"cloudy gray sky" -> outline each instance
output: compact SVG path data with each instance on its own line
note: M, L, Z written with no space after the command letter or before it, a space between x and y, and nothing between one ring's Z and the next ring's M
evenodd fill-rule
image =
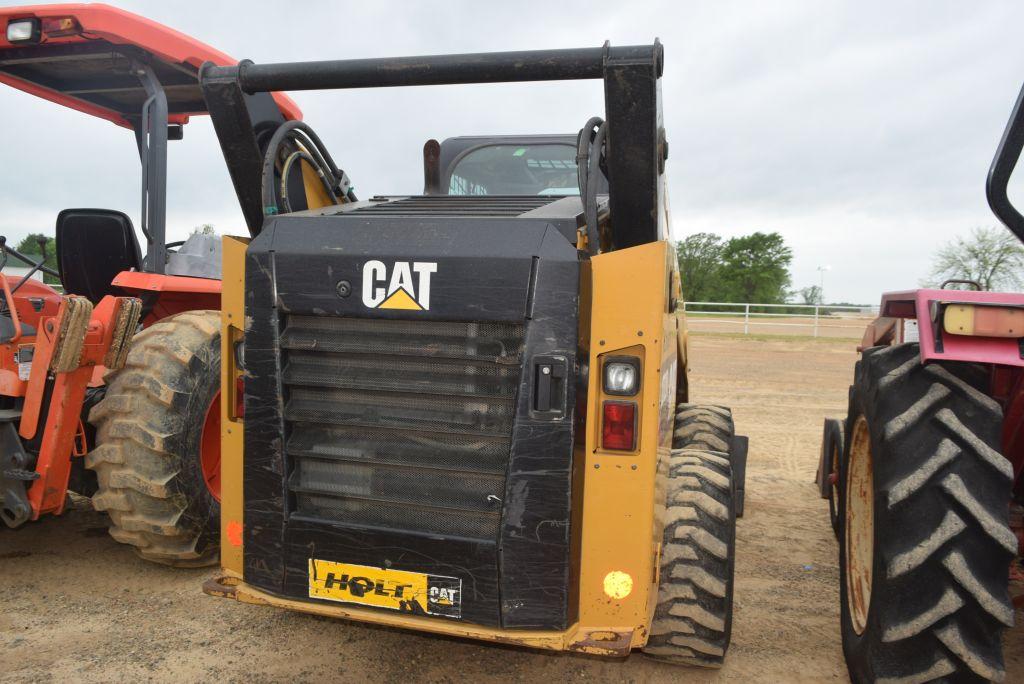
M832 301L876 302L882 290L914 287L927 273L936 246L976 226L996 224L984 200L984 176L1012 105L1024 79L1024 4L1016 2L623 2L365 2L120 2L121 6L176 28L234 56L259 62L585 46L645 43L658 36L665 45L664 111L671 152L668 174L676 238L706 230L729 236L760 230L781 232L794 249L793 286L818 283L818 266L832 267L825 275L826 298ZM604 107L598 81L299 93L294 97L353 180L360 195L417 192L422 188L421 146L424 140L462 134L572 132ZM129 131L4 87L0 94L0 152L4 159L4 181L0 186L0 232L13 242L28 232L51 231L58 210L74 205L122 209L138 220L138 157ZM223 233L244 233L244 225L208 119L193 119L184 141L171 144L168 233L178 240L199 224L212 223ZM1016 182L1014 195L1024 201L1024 182Z

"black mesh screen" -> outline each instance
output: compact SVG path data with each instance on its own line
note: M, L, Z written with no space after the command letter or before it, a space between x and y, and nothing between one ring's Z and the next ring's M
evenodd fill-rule
M282 339L288 437L286 449L293 465L289 485L302 515L352 524L483 539L497 539L522 355L523 329L521 325L372 320L288 315Z

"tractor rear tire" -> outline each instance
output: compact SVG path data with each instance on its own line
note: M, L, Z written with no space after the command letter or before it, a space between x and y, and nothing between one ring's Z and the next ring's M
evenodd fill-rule
M825 457L822 462L829 465L830 470L826 477L836 476L836 482L828 484L828 496L830 523L837 541L840 537L842 511L838 477L840 473L844 447L844 424L841 420L829 419L825 422L822 447Z
M952 362L921 365L917 343L866 349L855 377L841 477L844 517L840 547L841 631L846 662L852 682L1000 681L1004 676L1001 635L1014 619L1008 591L1008 567L1018 543L1007 522L1013 468L999 452L1003 411L988 394L988 372L984 366Z
M730 411L724 407L680 405L677 411L675 436L669 463L658 598L648 643L642 651L653 658L675 663L714 667L722 666L731 636L735 553L736 493L728 449L733 437L733 423ZM705 447L726 445L725 451Z
M178 567L200 567L217 563L219 548L219 504L204 481L200 447L206 415L220 392L220 320L218 311L189 311L163 319L134 336L125 368L107 375L106 395L89 414L97 430L96 448L87 455L86 465L98 473L98 491L92 498L95 509L106 511L111 519L110 534L117 541L134 546L143 559Z

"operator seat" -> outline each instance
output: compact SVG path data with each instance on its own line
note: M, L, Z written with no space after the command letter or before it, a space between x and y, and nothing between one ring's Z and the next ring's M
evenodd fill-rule
M139 244L130 218L122 212L100 209L65 209L58 214L56 226L56 245L58 269L65 293L83 296L96 305L105 295L116 294L117 288L111 282L120 271L141 270L142 261Z

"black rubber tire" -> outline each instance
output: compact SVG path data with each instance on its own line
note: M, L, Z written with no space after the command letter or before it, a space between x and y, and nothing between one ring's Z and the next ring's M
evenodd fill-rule
M703 450L729 454L735 430L731 410L726 407L714 405L681 404L677 406L673 436L673 448L681 448Z
M718 668L723 663L731 638L735 553L735 487L728 453L693 447L707 442L707 435L731 444L733 422L729 410L722 407L697 407L682 404L677 411L677 426L697 429L677 430L669 463L658 597L649 639L642 651L650 657L674 663Z
M830 522L835 536L839 540L840 532L840 524L842 513L840 499L838 475L844 447L844 425L842 421L834 419L825 420L822 447L827 457L822 461L827 464L831 463L837 478L836 484L829 486L829 493L828 500L829 506ZM829 453L833 455L832 459L828 458Z
M849 485L850 455L860 417L864 417L873 463L874 531L871 596L863 632L857 635L848 607L846 521L840 546L841 628L846 664L853 682L900 682L1001 680L1004 671L1000 635L1013 623L1013 612L1008 591L1008 567L1018 544L1008 524L1012 467L999 453L1002 409L987 393L987 368L973 364L949 363L921 365L917 343L865 350L856 376L847 428L842 494L846 505Z
M143 559L179 567L197 567L216 564L219 554L219 504L205 485L200 460L200 442L206 413L220 388L220 320L218 311L189 311L161 320L136 335L124 369L108 374L106 395L89 414L97 430L97 445L87 456L86 465L97 472L99 488L92 500L96 509L106 511L111 519L110 534L117 541L134 546Z

